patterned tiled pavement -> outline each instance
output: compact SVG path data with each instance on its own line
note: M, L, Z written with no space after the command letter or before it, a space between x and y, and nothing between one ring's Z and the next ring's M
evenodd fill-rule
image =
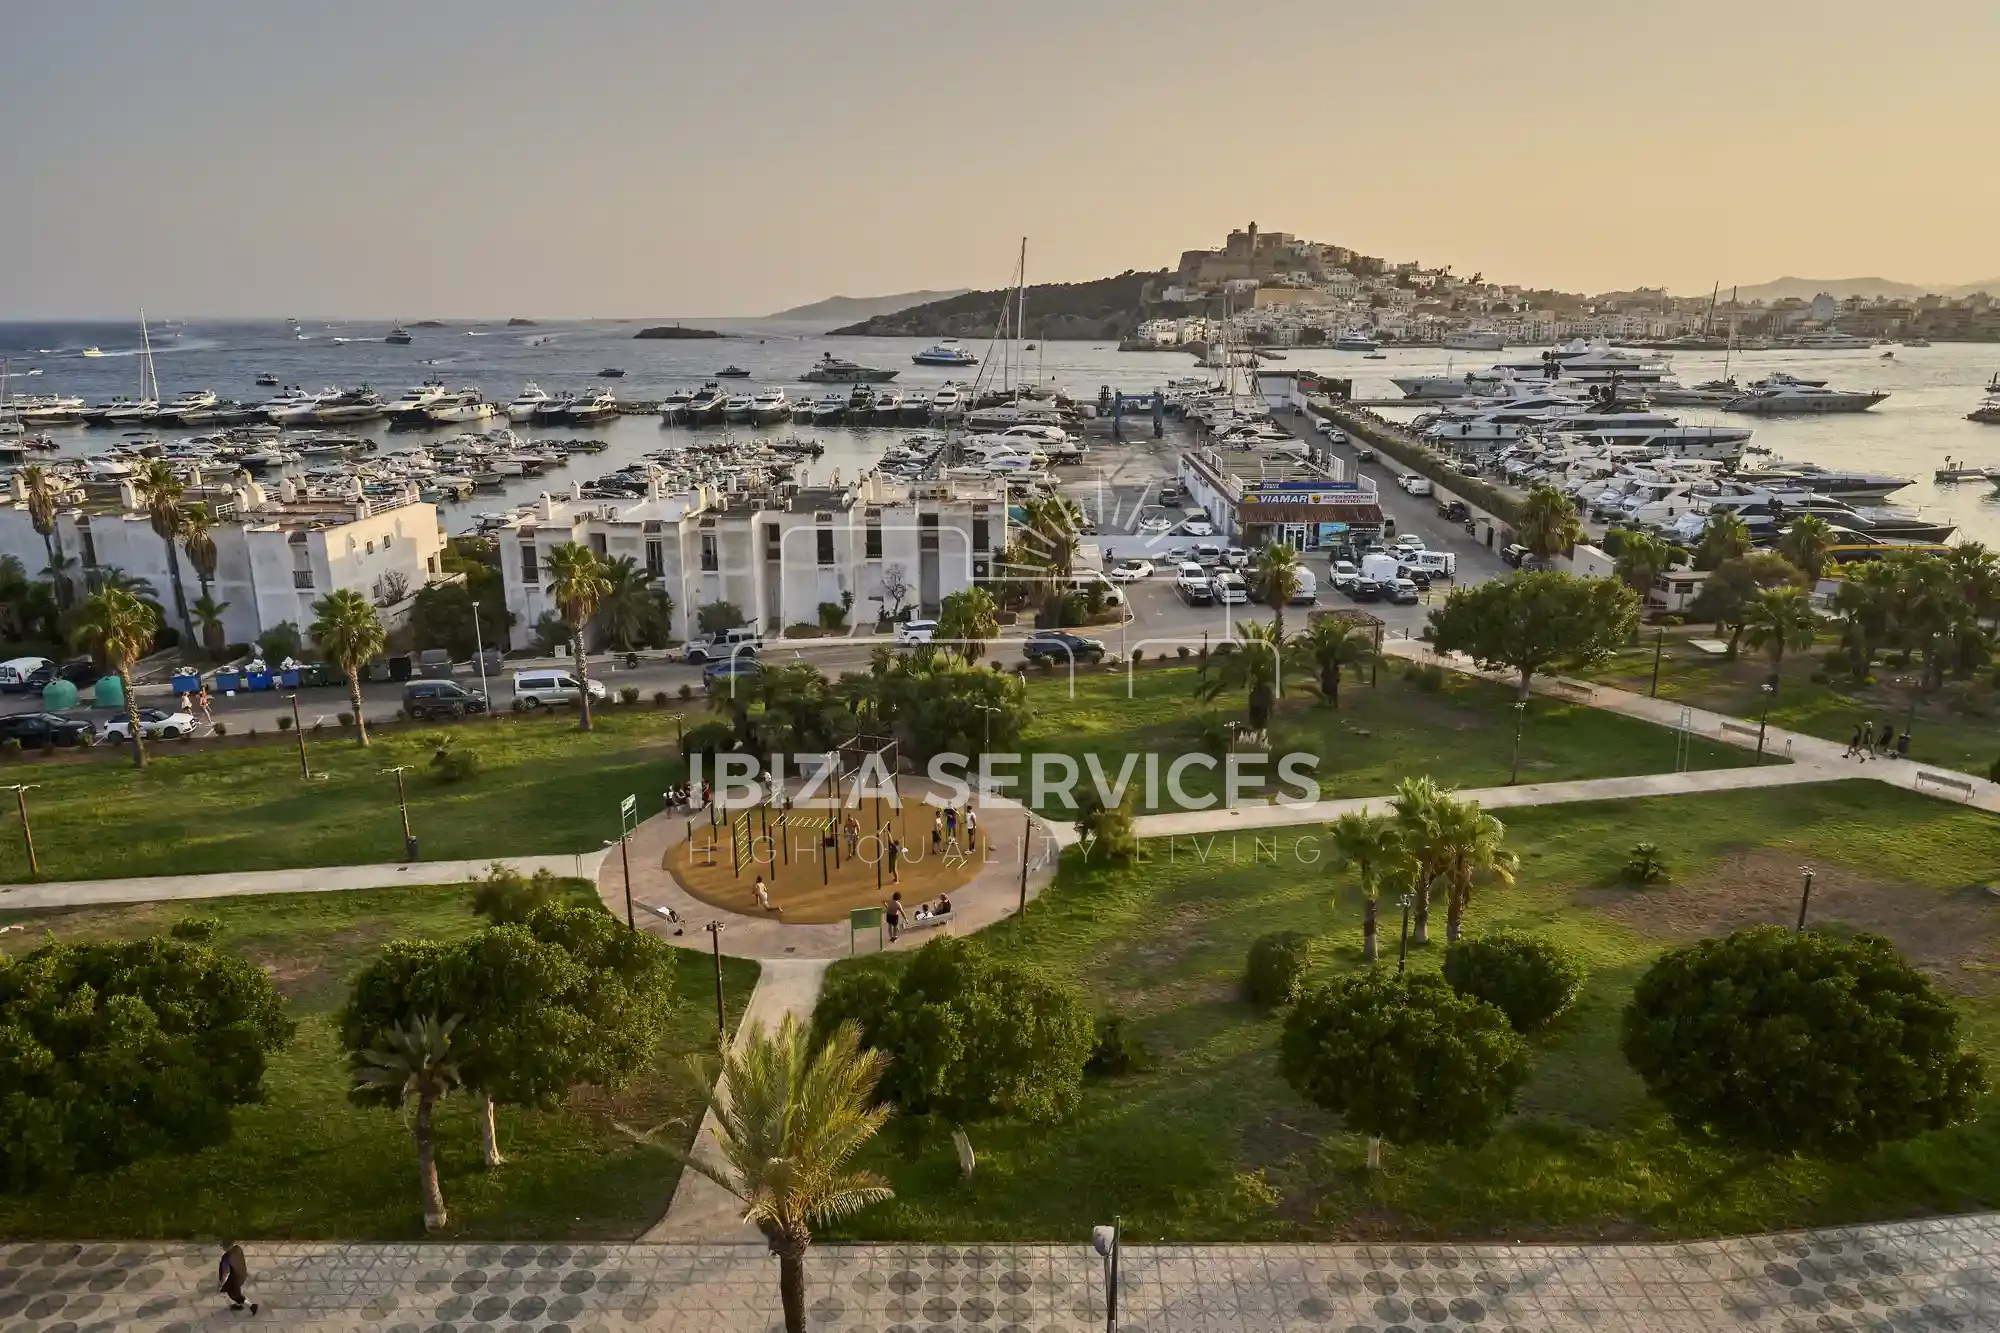
M1678 1245L1561 1246L1131 1246L1124 1255L1119 1333L1386 1333L1740 1330L1762 1333L1964 1333L2000 1329L2000 1215ZM252 1245L247 1248L260 1315L230 1313L214 1290L216 1250L186 1246L33 1244L0 1247L0 1333L183 1333L226 1328L280 1327L291 1333L625 1333L640 1330L764 1333L780 1326L775 1261L758 1245ZM1092 1333L1104 1327L1101 1264L1084 1246L876 1246L818 1247L809 1258L808 1322L812 1333Z

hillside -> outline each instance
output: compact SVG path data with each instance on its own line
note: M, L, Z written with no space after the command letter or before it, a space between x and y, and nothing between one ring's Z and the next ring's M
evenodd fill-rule
M776 320L814 321L835 320L849 321L870 319L961 295L968 289L922 290L890 295L857 298L837 295L823 300L777 312L767 317Z
M1029 338L1094 339L1119 337L1140 322L1146 287L1164 274L1129 271L1116 276L1087 282L1031 285L1027 290L1025 332ZM1015 289L972 291L887 314L879 315L833 331L837 335L945 337L973 338L991 334L997 326L1003 305L1016 300Z
M1823 291L1838 299L1859 296L1865 299L1913 299L1933 293L1953 299L1982 291L2000 294L2000 276L1957 286L1916 284L1876 277L1829 279L1804 279L1790 276L1737 289L1738 299L1746 302L1755 301L1774 302L1787 299L1809 300Z

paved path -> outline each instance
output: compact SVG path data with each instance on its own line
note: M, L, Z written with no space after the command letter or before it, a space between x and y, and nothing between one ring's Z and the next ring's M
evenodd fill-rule
M1824 1232L1685 1244L1584 1246L1308 1245L1131 1246L1122 1255L1118 1333L1661 1333L1952 1330L1968 1333L2000 1327L2000 1217L1985 1215ZM231 1314L213 1288L217 1251L206 1247L60 1244L0 1247L0 1315L10 1333L163 1333L277 1328L302 1333L780 1333L776 1262L761 1245L586 1245L249 1245L249 1296L262 1304L259 1315ZM808 1258L808 1328L820 1333L1095 1333L1105 1327L1101 1262L1080 1242L1072 1245L842 1246L816 1248Z
M354 890L412 884L458 883L483 876L497 861L527 875L545 869L559 875L595 879L605 851L575 854L382 864L288 870L0 885L0 909L14 910L271 894Z

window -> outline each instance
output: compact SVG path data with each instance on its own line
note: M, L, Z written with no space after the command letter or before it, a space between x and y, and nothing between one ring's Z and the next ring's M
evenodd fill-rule
M294 585L296 589L311 589L315 587L313 570L309 568L294 569Z
M664 577L664 551L663 542L658 540L650 540L645 543L646 551L646 566L648 573L656 577Z
M974 549L978 551L986 551L990 549L989 538L989 520L982 517L972 519L972 544Z
M777 524L766 524L764 528L765 540L765 557L767 561L776 562L781 560L782 540L781 527Z
M539 564L536 545L530 543L520 546L521 566L521 581L528 585L537 585L539 581Z
M882 559L883 547L882 530L878 523L870 523L865 530L865 558L872 560Z
M715 572L719 570L719 553L716 534L704 531L701 535L700 566L704 572Z
M919 548L920 552L936 552L939 548L939 516L935 513L919 515L920 539Z
M365 553L371 555L374 553L374 542L371 540L366 543Z
M600 557L607 555L607 540L605 535L601 533L592 533L589 537L589 544L594 554Z
M829 528L822 528L816 531L817 545L817 563L822 566L830 566L835 562L834 543L834 532Z
M382 543L385 552L393 545L393 536L385 534Z

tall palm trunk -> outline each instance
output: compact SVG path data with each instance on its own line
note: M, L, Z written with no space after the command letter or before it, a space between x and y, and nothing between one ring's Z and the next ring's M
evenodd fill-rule
M1365 900L1364 919L1364 962L1373 963L1378 959L1378 897L1373 893L1369 893Z
M1429 890L1426 886L1417 893L1412 934L1412 942L1419 945L1428 944L1429 902Z
M502 1163L506 1160L498 1148L495 1103L490 1095L482 1093L481 1134L483 1164L490 1169Z
M1322 669L1320 679L1322 697L1331 707L1338 708L1340 669L1337 665L1330 669Z
M145 765L146 759L138 706L132 687L128 668L121 666L116 673L123 689L128 726L132 744L135 767L142 769Z
M432 1126L432 1115L435 1097L427 1093L420 1096L415 1114L413 1131L417 1152L420 1187L423 1199L424 1223L427 1232L446 1226L448 1218L437 1174Z
M182 632L191 641L194 637L193 629L190 621L177 547L171 535L163 538L167 551L176 613Z
M70 588L67 576L62 572L65 559L59 533L52 531L48 539L51 558L52 580L54 598L59 611L64 609L69 599Z
M1380 1135L1368 1137L1366 1165L1368 1169L1375 1170L1381 1169L1382 1148L1383 1140Z
M580 629L572 639L572 654L580 690L580 731L591 731L593 725L587 660L582 633Z
M349 695L353 711L359 744L365 747L370 744L363 712L363 699L361 687L361 677L362 665L358 663L345 664L348 679Z
M1458 942L1461 936L1464 901L1464 897L1455 885L1449 892L1447 918L1447 944Z
M805 1300L805 1256L808 1242L803 1238L782 1235L771 1241L771 1247L779 1258L781 1302L787 1333L806 1333Z

